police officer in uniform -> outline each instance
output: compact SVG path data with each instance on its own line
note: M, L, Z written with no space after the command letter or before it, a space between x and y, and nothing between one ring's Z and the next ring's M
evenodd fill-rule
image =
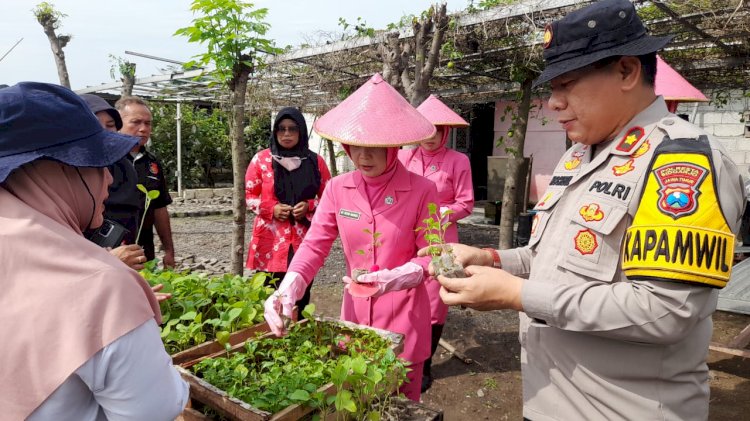
M169 193L162 166L155 156L146 150L145 145L150 138L152 127L152 115L145 101L137 97L124 97L116 102L115 107L120 113L124 125L119 132L140 138L139 143L131 152L138 180L138 184L142 184L148 191L154 190L159 191L159 196L151 200L144 217L142 212L139 217L143 222L137 243L143 247L147 260L155 259L155 248L153 240L153 228L156 228L164 250L163 263L165 267L174 267L175 260L170 221L167 206L173 202ZM140 197L145 205L145 194L141 192Z
M664 99L654 94L655 53L672 39L649 36L629 0L605 0L594 3L548 25L544 35L546 68L535 84L551 83L549 105L574 144L559 161L547 190L537 204L529 246L508 250L481 250L456 244L457 261L466 265L467 279L440 278L442 299L449 305L462 304L479 310L518 309L525 418L534 421L600 419L705 420L708 416L709 386L706 360L719 289L730 279L735 234L738 230L745 199L739 172L723 147L699 128L668 112Z

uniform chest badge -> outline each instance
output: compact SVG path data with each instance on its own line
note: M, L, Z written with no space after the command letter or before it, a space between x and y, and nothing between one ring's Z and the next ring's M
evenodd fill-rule
M156 175L159 173L159 169L158 165L154 162L151 162L149 166L149 170L152 174Z
M633 171L635 168L633 159L629 159L625 164L617 166L613 166L612 169L614 175L617 176L621 176L628 173L629 172Z
M579 230L574 239L574 247L580 254L584 255L588 255L593 254L598 247L598 242L595 234L589 229Z
M341 216L345 218L355 220L359 220L360 218L360 213L355 211L352 211L344 209L340 209L339 214Z
M595 203L592 203L587 205L580 208L579 213L586 222L596 221L600 221L604 218L604 214L599 205Z
M692 214L696 211L698 207L697 198L700 193L699 188L705 178L707 173L707 169L695 164L683 162L671 163L660 167L654 170L654 175L660 187L657 207L663 213L675 219Z
M540 221L540 214L536 213L533 218L532 221L530 234L533 236L535 233Z
M437 166L436 165L432 165L429 167L430 171L435 171L437 170Z
M638 142L644 136L645 132L643 128L637 126L628 130L628 132L624 135L622 139L615 148L617 150L623 152L630 152L633 148Z
M547 192L538 203L537 202L536 208L540 208L544 206L548 200L549 201L553 196L553 192Z
M393 205L395 201L393 197L389 195L385 197L385 204L388 205Z
M631 158L638 158L640 157L650 150L650 144L649 140L646 140L634 153Z
M574 152L571 154L572 158L564 163L564 166L566 170L571 170L575 169L579 167L582 161L582 159L581 159L585 154L585 152L581 151L577 151L579 152Z

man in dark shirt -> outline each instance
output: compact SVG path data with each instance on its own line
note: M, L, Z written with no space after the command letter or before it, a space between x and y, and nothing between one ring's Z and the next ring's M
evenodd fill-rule
M129 231L123 239L123 245L113 248L110 252L135 270L141 270L146 259L143 249L134 242L137 229L138 217L142 208L142 200L139 196L139 192L136 186L138 182L136 173L131 155L126 155L122 159L107 167L113 178L108 190L108 197L105 203L104 217L122 225ZM91 94L82 94L81 96L105 129L114 132L122 128L122 120L117 110L110 105L101 97Z
M150 153L146 150L145 145L150 138L152 127L152 115L146 102L137 97L124 97L116 102L115 107L119 112L123 122L121 133L135 136L140 139L139 143L131 152L137 176L138 184L142 184L148 191L156 190L160 192L158 197L152 200L144 216L142 211L139 217L143 221L137 241L143 248L148 260L155 258L155 248L153 240L153 228L155 227L161 241L164 253L163 261L164 267L174 267L175 259L170 222L167 206L172 203L164 175L163 168L159 161ZM145 204L146 195L139 191L140 202Z

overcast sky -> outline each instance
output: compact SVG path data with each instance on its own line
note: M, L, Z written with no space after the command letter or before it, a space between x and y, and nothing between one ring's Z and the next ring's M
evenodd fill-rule
M125 50L187 62L191 56L203 51L200 45L187 43L186 38L172 36L176 29L190 25L193 16L189 9L191 0L51 0L57 10L65 14L59 33L72 34L74 39L64 48L72 89L112 82L110 71L113 63L110 54L137 63L137 77L159 74L166 63L128 55ZM270 9L266 21L272 25L268 37L274 39L279 46L296 45L318 39L317 32L342 32L338 22L340 16L352 24L361 16L371 28L381 29L407 14L417 14L432 4L434 0L256 0L255 5ZM24 39L0 63L0 83L11 85L21 81L59 82L53 57L48 40L30 11L42 0L0 0L0 58L20 39ZM463 10L468 4L468 0L447 0L448 12Z

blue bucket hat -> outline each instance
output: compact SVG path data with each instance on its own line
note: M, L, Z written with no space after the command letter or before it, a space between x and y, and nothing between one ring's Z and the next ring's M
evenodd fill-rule
M114 163L126 155L138 142L137 138L104 130L83 99L72 91L59 85L33 82L22 82L13 86L0 89L0 182L4 181L12 171L27 163L43 158L55 160L76 167L104 167Z
M586 66L608 57L617 56L638 56L658 51L671 41L672 36L660 37L649 36L632 3L627 0L601 0L568 14L561 19L546 26L544 34L544 49L543 54L546 65L544 71L533 84L534 88L566 73Z

